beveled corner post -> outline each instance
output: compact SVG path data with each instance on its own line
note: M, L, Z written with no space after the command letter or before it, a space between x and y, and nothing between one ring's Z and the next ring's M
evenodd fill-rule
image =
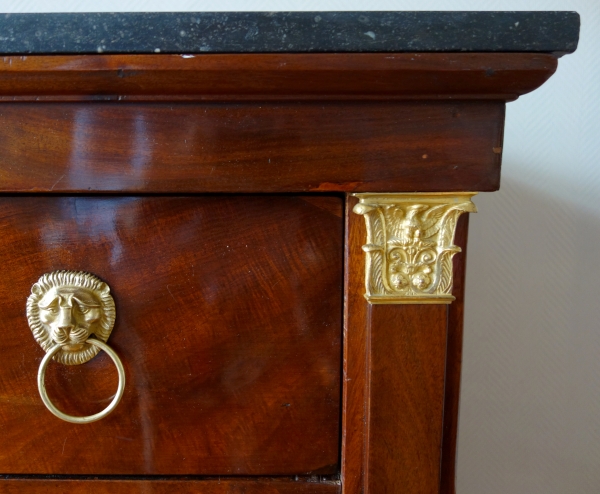
M463 213L477 211L471 199L475 192L454 192L390 193L385 190L366 193L347 193L346 213L345 316L344 325L344 403L342 451L342 494L375 494L401 491L407 494L454 494L455 455L464 293L464 273L469 215Z
M376 194L370 193L354 194L360 201L353 207L353 212L364 216L366 224L366 242L362 248L366 254L365 273L365 298L372 304L449 304L456 298L451 294L453 280L452 257L461 250L453 243L458 217L465 212L477 212L470 198L477 193L465 192L464 193L406 194L399 193Z

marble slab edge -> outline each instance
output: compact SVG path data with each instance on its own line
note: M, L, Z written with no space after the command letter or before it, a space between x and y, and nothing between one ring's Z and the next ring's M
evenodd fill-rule
M551 12L379 12L230 12L80 13L0 14L0 54L8 55L45 54L80 54L103 53L109 54L188 53L314 53L351 52L357 53L390 52L536 52L560 55L573 52L578 44L580 20L576 12L559 11Z

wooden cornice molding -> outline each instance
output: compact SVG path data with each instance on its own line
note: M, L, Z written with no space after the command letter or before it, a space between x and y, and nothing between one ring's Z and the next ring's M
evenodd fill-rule
M528 53L393 53L287 54L103 55L68 55L5 56L0 61L0 101L31 100L37 101L50 100L196 100L380 100L403 99L490 99L510 101L539 87L553 74L557 66L557 58L551 54Z

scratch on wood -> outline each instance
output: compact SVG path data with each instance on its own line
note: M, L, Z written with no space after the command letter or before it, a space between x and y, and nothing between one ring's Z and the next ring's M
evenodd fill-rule
M359 182L350 182L336 183L324 182L315 187L311 187L310 190L313 191L355 191L361 183Z
M166 287L174 301L177 301L173 294L172 293L170 289L170 285L167 285Z
M63 174L53 185L50 189L50 191L52 191L60 181L64 178L65 174Z

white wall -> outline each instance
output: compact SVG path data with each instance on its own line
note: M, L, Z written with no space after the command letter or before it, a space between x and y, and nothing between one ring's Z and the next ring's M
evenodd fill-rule
M581 42L576 53L561 59L557 73L542 88L508 105L504 151L502 191L475 198L480 212L472 217L468 266L466 322L458 458L458 494L597 494L600 490L600 270L600 179L600 4L599 0L497 0L493 1L425 0L388 1L382 0L311 1L257 0L253 1L131 0L0 0L1 12L265 10L577 10L582 16Z

